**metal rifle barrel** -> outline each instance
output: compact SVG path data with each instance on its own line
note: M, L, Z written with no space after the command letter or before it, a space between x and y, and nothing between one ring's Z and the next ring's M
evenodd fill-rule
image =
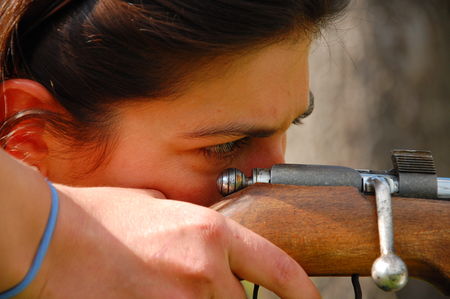
M437 179L438 193L438 198L446 199L450 198L450 178L442 177L438 177Z
M265 168L256 168L252 170L253 177L247 177L240 171L236 169L228 169L224 171L217 181L217 185L220 192L224 195L230 194L255 183L287 184L291 185L314 186L353 186L364 193L373 193L372 187L366 182L371 178L377 176L386 178L390 185L392 192L399 196L425 198L450 199L450 178L440 177L427 174L414 173L401 176L396 175L389 171L356 170L348 167L321 165L291 164L278 164L269 169Z

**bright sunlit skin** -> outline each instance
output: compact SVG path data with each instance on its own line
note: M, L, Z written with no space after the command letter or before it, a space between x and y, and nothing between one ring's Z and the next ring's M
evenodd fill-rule
M286 143L285 132L294 120L306 110L308 105L308 55L309 41L291 41L273 45L242 56L226 66L218 60L192 84L190 88L174 99L129 102L119 109L115 148L104 165L88 175L73 175L84 172L89 166L83 153L69 153L69 159L47 159L47 175L54 181L68 184L89 186L102 185L155 189L160 191L168 198L186 201L207 206L212 204L220 198L215 182L220 172L227 167L236 167L248 173L253 167L266 167L283 162Z
M116 132L117 142L109 157L101 167L86 175L75 175L83 172L91 166L86 161L86 155L79 153L69 153L64 159L50 158L45 160L47 174L51 180L62 183L88 186L103 185L155 189L160 191L168 198L186 201L208 206L220 199L215 182L220 172L227 167L236 167L248 173L253 167L266 167L283 162L286 144L285 132L294 120L306 110L308 105L308 55L309 41L290 41L272 45L242 56L224 67L219 60L208 67L208 71L187 90L175 99L169 99L129 102L119 109Z

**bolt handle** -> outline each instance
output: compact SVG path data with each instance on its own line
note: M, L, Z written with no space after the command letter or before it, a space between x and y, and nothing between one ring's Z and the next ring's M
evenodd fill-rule
M375 260L372 266L372 277L378 287L386 291L397 291L404 287L408 280L408 273L406 265L400 257L395 254L394 249L394 243L393 222L391 196L391 191L390 186L386 179L382 177L373 177L368 180L368 183L373 185L375 192L377 211L380 248L381 256Z

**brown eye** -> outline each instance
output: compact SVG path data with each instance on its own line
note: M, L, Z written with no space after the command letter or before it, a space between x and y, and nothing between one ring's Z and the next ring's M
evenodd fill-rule
M214 158L218 159L222 159L229 158L236 153L239 149L248 144L250 139L249 137L246 137L241 139L233 141L226 143L215 145L203 148L202 150L205 155L205 156Z

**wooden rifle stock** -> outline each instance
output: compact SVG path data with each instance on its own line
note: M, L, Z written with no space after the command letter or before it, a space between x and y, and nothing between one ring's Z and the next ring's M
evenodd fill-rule
M375 197L362 195L355 187L335 187L297 186L266 184L256 184L227 197L212 208L229 217L264 237L285 251L301 265L310 276L349 276L354 273L369 277L373 261L380 256ZM402 258L407 265L410 276L422 279L431 283L443 291L445 295L450 295L450 201L393 197L392 203L394 222L394 240L396 253Z

